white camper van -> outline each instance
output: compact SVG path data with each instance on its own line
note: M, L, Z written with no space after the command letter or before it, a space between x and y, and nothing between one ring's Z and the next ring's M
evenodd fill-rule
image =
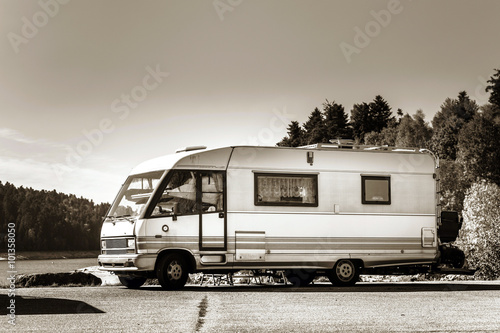
M289 281L298 286L308 285L316 275L326 275L335 285L353 285L361 272L386 274L407 269L428 271L443 262L459 266L463 265L463 254L457 249L445 247L439 237L441 214L438 202L439 180L436 160L428 150L333 144L319 144L298 148L250 146L234 146L212 149L200 146L181 149L175 153L144 162L134 169L124 183L103 223L101 234L101 255L97 258L101 269L116 273L124 285L130 288L139 288L148 277L157 277L164 290L183 288L190 272L228 273L244 270L284 271ZM457 224L452 215L451 225ZM447 241L454 240L453 234Z

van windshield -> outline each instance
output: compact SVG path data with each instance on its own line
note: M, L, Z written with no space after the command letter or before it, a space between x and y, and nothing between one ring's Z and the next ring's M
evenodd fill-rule
M158 185L159 182L165 171L156 171L147 173L129 176L123 185L118 195L113 204L107 217L111 219L118 218L136 217L140 215L153 192Z

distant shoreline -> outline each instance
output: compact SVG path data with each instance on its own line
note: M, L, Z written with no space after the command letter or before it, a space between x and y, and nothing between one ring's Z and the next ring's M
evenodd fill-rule
M24 251L16 252L16 260L36 260L59 259L75 259L96 258L100 253L99 249L92 251ZM7 260L7 252L0 252L0 262Z

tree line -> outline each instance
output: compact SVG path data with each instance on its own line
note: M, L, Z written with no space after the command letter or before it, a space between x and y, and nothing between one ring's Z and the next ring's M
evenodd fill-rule
M356 144L427 148L439 157L441 169L442 201L444 209L462 211L465 191L478 179L485 179L500 186L500 70L496 69L489 81L485 91L490 92L489 103L480 106L464 91L459 92L456 98L446 98L430 123L426 121L422 109L411 115L399 109L393 114L391 105L379 94L370 102L362 102L353 106L349 117L343 105L326 100L321 109L315 108L310 114L306 122L300 125L298 121L291 121L287 129L287 135L276 145L281 146L296 147L344 138L354 139Z
M355 144L426 148L434 152L439 159L439 165L441 205L443 210L452 210L460 212L464 218L464 225L458 243L464 250L471 264L481 265L481 277L500 278L500 222L498 218L498 209L500 201L500 69L495 69L485 89L490 95L487 103L481 106L464 91L459 92L456 98L446 98L430 123L426 121L422 109L411 115L398 108L394 115L390 104L379 94L370 102L363 102L352 106L349 117L342 105L328 99L322 106L322 110L315 107L304 124L292 120L288 126L287 135L276 145L295 147L344 138L354 139ZM478 238L482 238L482 242L473 241Z
M101 247L99 243L102 220L109 208L109 203L96 204L92 200L61 193L55 191L35 190L31 188L17 187L7 182L4 184L0 181L0 239L4 250L6 249L7 235L4 233L8 230L7 226L11 223L15 224L15 237L16 251L43 251L66 250L97 250Z

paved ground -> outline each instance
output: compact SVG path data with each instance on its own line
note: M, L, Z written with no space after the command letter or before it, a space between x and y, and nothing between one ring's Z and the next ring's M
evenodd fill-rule
M500 332L500 281L490 282L412 283L359 283L355 287L345 288L334 287L329 284L319 284L297 289L287 286L244 286L226 287L190 286L175 292L163 291L157 286L144 287L138 290L130 290L119 286L101 287L45 288L16 289L16 326L12 328L7 321L6 307L10 299L7 290L0 290L3 319L0 330L61 332L74 331L99 332L123 331L128 332L154 331L163 332L207 332L226 331L253 332L260 331L307 332L311 331L374 332L400 331L467 332Z

